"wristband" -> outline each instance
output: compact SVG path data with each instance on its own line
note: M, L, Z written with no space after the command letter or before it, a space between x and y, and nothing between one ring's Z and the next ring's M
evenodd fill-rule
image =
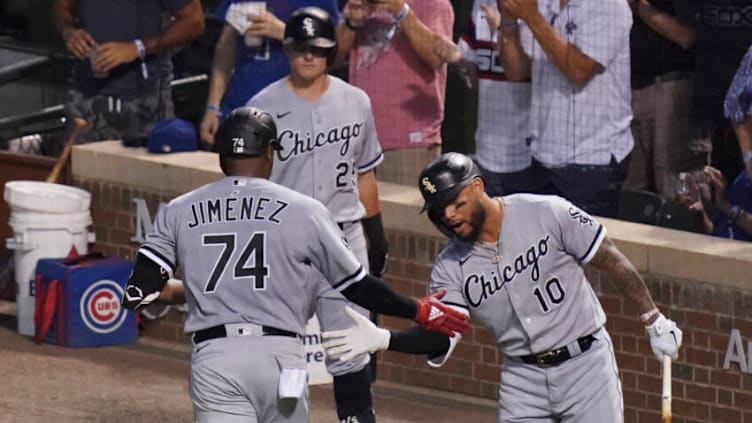
M644 323L646 323L654 316L659 314L660 312L658 308L654 308L654 309L644 313L640 316L640 320Z
M378 213L370 217L364 217L361 222L366 238L370 246L374 247L382 251L386 252L387 248L387 243L381 214Z
M145 60L146 54L146 50L144 45L141 39L138 38L134 40L134 42L137 48L139 57L142 61Z
M518 27L519 25L517 20L512 20L514 21L503 22L505 21L500 22L498 29L500 31L504 29L512 29Z
M742 211L741 207L737 205L733 205L727 215L728 222L733 225Z
M748 161L752 160L752 150L751 150L743 154L743 159L745 162Z
M219 106L215 104L209 104L205 107L207 111L211 111L220 116L221 116L221 110Z
M144 80L147 80L149 76L147 66L145 61L146 55L146 50L144 45L141 39L137 38L134 42L137 48L139 57L141 61L141 66L142 76Z
M357 26L353 25L349 18L345 18L344 23L345 21L345 26L352 31L356 32L360 29L362 25L361 26Z
M401 10L398 15L394 16L394 21L395 25L400 25L402 21L406 18L410 10L410 6L405 1Z

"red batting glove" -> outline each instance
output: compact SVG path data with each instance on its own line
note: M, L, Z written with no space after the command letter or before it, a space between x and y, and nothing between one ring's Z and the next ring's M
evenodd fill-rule
M442 303L439 299L443 297L446 293L446 289L441 289L435 293L416 300L417 306L417 312L414 320L427 329L452 337L456 331L463 335L469 328L468 317L464 314Z

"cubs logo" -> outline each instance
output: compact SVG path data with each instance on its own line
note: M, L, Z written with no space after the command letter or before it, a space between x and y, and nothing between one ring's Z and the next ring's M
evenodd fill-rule
M421 181L424 190L432 194L435 194L437 190L434 184L432 184L428 178L429 177L423 177Z
M120 301L123 291L119 284L111 280L100 280L89 286L81 297L80 304L80 313L83 323L91 330L96 333L103 334L114 332L122 325L127 316L127 311L121 306Z

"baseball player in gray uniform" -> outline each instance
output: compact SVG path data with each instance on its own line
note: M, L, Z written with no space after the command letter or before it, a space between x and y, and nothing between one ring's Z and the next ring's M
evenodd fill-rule
M561 197L523 194L491 198L484 191L484 182L475 164L465 155L449 152L430 163L420 175L419 184L429 218L450 240L434 264L429 289L434 292L446 289L445 303L476 317L491 334L504 356L499 394L500 400L499 422L582 423L623 423L623 399L612 342L604 326L606 318L598 299L585 275L581 264L589 263L602 271L605 278L616 284L641 312L653 351L660 360L665 354L676 360L682 339L682 331L657 309L639 273L607 237L605 226ZM357 328L325 334L330 354L346 358L353 353L383 349L429 354L429 365L441 366L460 338L427 333L420 328L391 333L349 312L358 323Z
M313 199L267 180L272 168L274 150L278 149L276 128L271 115L254 108L241 108L232 112L219 128L216 137L221 167L227 177L176 198L158 212L154 229L138 250L133 272L126 287L122 301L125 307L137 309L154 301L169 304L188 303L185 331L191 333L194 346L191 359L190 393L197 422L306 422L308 411L305 357L301 338L314 298L308 285L317 284L322 273L335 289L352 301L377 312L414 319L427 327L447 334L467 330L466 316L439 302L442 293L416 300L396 294L379 279L368 274L347 246L347 241L325 207ZM166 284L178 265L183 269L184 285Z
M369 98L365 92L327 73L327 66L335 57L337 48L334 23L322 8L306 7L294 11L286 24L283 43L290 62L290 74L266 87L249 101L247 105L258 107L275 115L279 131L275 161L270 180L321 201L327 208L342 229L354 254L364 266L369 266L372 274L380 277L386 263L386 243L379 208L378 192L374 169L384 159L377 137ZM344 422L356 421L362 423L374 422L368 365L370 358L367 353L346 362L326 358L327 369L333 375L335 400L339 419ZM343 312L346 301L323 277L316 294L319 298L314 309L323 331L348 328L354 324ZM368 311L360 307L352 306L366 316Z

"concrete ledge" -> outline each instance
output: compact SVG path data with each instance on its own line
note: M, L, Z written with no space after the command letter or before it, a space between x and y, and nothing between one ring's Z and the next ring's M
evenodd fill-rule
M640 271L686 279L707 281L716 285L748 289L752 286L748 272L752 265L752 244L722 239L652 226L607 219L601 219L608 229L608 233ZM117 140L75 146L72 154L73 178L92 179L135 187L147 190L156 190L169 195L178 195L222 177L216 154L207 152L178 153L161 155L148 153L144 148L125 148ZM385 226L389 230L409 232L434 237L442 237L425 216L419 213L422 201L418 190L411 187L380 182L379 187Z
M92 179L170 193L183 193L222 177L216 154L204 151L184 153L162 154L151 154L143 148L124 148L119 141L104 141L75 146L72 153L72 165L74 177Z

